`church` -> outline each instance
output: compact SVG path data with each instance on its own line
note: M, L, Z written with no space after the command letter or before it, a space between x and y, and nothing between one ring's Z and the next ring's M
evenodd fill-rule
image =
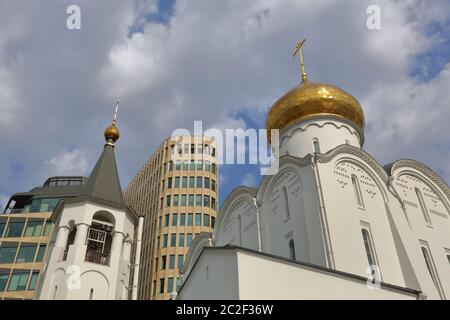
M274 175L264 176L258 188L239 187L232 191L223 203L213 233L200 233L194 241L182 270L183 281L176 299L450 299L450 187L435 172L423 164L406 158L382 165L363 149L365 121L362 106L353 96L334 85L309 82L305 73L300 42L297 46L302 72L302 81L273 104L266 118L266 130L279 129L279 171Z

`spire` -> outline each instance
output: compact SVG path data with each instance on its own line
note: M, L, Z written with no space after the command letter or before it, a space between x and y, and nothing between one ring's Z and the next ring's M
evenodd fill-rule
M118 98L116 101L115 110L112 122L112 124L105 130L104 135L106 142L105 146L109 145L114 147L114 143L119 139L120 135L118 128L116 126L117 121L118 111L120 101Z
M105 134L106 143L104 149L91 173L85 186L85 194L92 197L112 202L116 204L123 205L125 204L123 197L121 186L118 174L114 151L114 143L119 137L119 132L116 126L119 103L119 100L116 101L115 111L112 123L105 131L104 136Z
M293 57L297 56L297 52L299 56L299 61L301 69L301 77L302 83L306 83L308 81L306 72L305 71L304 63L302 54L302 50L301 48L304 43L306 39L301 40L303 41L298 41L296 47L296 48L292 56Z

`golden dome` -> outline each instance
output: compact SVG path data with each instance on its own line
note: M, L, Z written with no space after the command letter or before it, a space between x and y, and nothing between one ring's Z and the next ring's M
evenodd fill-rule
M118 128L116 127L114 123L106 129L104 133L104 136L106 140L111 139L114 141L116 141L119 139L120 135Z
M339 88L328 84L316 83L311 83L306 81L292 89L274 103L268 114L266 121L266 126L269 144L270 142L270 129L281 129L294 122L308 118L321 115L329 115L346 119L355 125L362 136L364 128L364 113L358 101L351 95Z

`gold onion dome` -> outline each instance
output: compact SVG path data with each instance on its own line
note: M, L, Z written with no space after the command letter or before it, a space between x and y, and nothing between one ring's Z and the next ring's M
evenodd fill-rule
M116 124L112 124L105 130L104 135L104 136L106 140L111 139L114 141L116 141L119 139L120 135L118 128L114 125Z
M305 71L302 53L302 46L306 39L297 43L293 56L299 55L299 61L301 68L301 84L293 88L273 104L268 114L266 121L267 136L270 144L270 129L282 129L292 123L311 118L321 116L331 116L347 120L351 123L356 126L360 134L360 138L363 139L364 125L364 113L359 103L354 97L338 87L332 85L320 83L313 83L309 82Z
M352 96L340 88L328 84L316 83L312 83L305 81L292 89L274 103L269 112L266 121L266 128L270 138L270 129L281 129L294 122L317 116L331 115L339 118L343 118L354 124L362 133L364 129L364 113L358 101Z

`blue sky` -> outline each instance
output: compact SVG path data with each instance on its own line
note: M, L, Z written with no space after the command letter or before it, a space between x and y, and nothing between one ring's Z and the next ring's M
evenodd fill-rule
M72 2L55 0L28 2L21 0L5 0L0 3L0 143L3 150L0 154L0 202L4 203L12 193L27 190L42 183L48 176L61 174L88 175L103 147L103 130L109 124L115 98L121 97L119 124L121 139L117 142L116 154L123 188L140 168L158 145L174 128L192 128L194 120L202 120L205 128L263 128L268 109L282 95L298 83L298 63L290 57L297 39L308 38L304 50L306 67L311 81L331 83L344 89L360 101L366 116L365 149L382 164L401 158L413 158L431 167L448 182L450 178L450 127L447 123L450 118L450 3L446 1L425 2L418 0L393 1L335 0L274 1L270 0L241 1L233 0L214 1L198 0L173 1L139 0L78 0L82 15L82 30L65 29L66 7ZM220 200L239 184L257 184L261 177L257 165L222 165L220 169ZM367 8L371 3L381 7L381 29L372 31L366 28Z

